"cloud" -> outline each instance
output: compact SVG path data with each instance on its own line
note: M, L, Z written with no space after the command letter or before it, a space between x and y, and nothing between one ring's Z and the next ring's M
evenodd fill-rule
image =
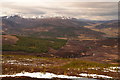
M45 2L37 3L36 4L32 3L22 3L8 2L4 2L3 1L2 6L3 11L2 11L4 15L9 15L13 14L18 13L25 16L38 16L42 15L47 16L57 16L55 15L63 16L79 18L95 19L97 20L104 19L102 20L113 19L117 19L118 11L118 3L116 2L47 2L49 3Z

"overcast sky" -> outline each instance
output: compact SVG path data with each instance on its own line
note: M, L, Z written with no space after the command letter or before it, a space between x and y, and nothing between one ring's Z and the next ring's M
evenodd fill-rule
M75 1L71 0L67 1L68 0L64 0L64 3L63 0L57 1L59 0L56 0L56 2L52 0L1 0L1 5L0 7L2 7L1 10L2 8L2 13L0 13L0 16L4 16L8 15L7 16L15 14L18 14L26 17L45 16L62 16L71 17L80 18L96 20L106 20L117 19L118 17L118 0L96 0L96 2L94 2L94 0L89 1L89 2L86 0L84 0L84 3L83 0L73 0Z

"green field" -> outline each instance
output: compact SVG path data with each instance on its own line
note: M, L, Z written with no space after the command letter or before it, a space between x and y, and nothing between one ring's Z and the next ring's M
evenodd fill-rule
M29 52L33 53L36 52L41 53L48 52L48 49L51 48L55 49L56 50L60 48L66 44L64 43L68 42L66 40L58 39L44 39L38 38L26 37L16 36L20 39L16 42L17 43L12 45L8 44L4 44L3 42L3 51L18 51Z

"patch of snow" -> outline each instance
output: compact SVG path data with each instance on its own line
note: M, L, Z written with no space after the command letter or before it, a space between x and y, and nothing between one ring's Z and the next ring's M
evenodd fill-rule
M104 70L104 72L120 72L120 67L111 67L107 68L103 68Z
M34 78L45 78L49 79L56 78L64 78L69 79L82 80L97 80L95 79L91 79L79 77L73 76L61 75L57 75L52 73L48 73L36 72L32 73L26 72L22 73L24 72L12 75L0 75L0 77L16 77L20 76L18 77L22 76Z
M94 67L96 68L92 67L87 69L98 70L101 68L99 67Z
M120 67L109 67L112 69L120 69Z
M17 60L9 60L6 62L11 63L17 62Z
M107 72L120 72L120 70L114 70L107 68L106 69L102 71Z
M120 67L114 67L104 68L96 67L92 67L87 69L94 70L102 70L104 72L120 72Z
M87 77L100 78L111 78L113 77L103 75L91 74L82 73L78 75L82 76Z

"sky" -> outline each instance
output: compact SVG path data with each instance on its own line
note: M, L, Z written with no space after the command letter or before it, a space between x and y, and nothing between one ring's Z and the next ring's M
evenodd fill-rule
M20 15L24 17L33 17L31 18L38 17L42 17L40 16L48 17L63 16L68 17L72 17L82 19L99 20L113 20L118 19L118 0L73 0L55 0L1 0L0 3L1 4L0 7L1 7L0 16L5 16L16 15L14 14Z

